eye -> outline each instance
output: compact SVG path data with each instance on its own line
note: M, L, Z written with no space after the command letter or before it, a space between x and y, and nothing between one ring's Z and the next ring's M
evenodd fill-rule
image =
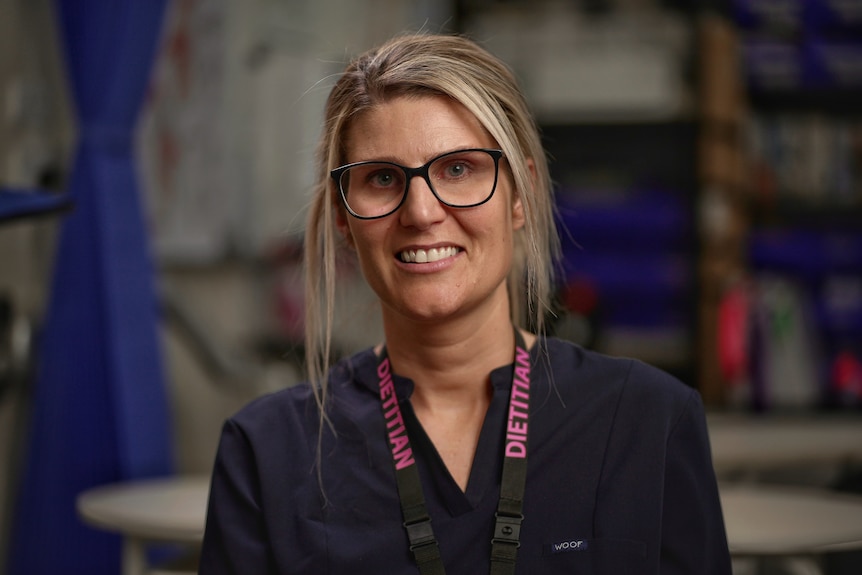
M434 172L438 181L448 181L453 182L457 180L462 180L470 177L473 173L473 166L468 160L462 157L455 157L451 158L445 158L436 168Z
M382 168L370 173L366 179L369 185L381 188L387 188L395 185L398 179L396 173L390 168Z
M456 161L446 166L445 172L445 176L451 178L458 178L463 176L468 170L466 164L460 161Z

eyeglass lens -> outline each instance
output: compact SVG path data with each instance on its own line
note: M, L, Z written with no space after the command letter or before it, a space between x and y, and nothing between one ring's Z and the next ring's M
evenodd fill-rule
M433 160L427 166L427 172L422 168L411 170L394 163L382 162L367 162L351 166L342 173L339 182L344 199L350 210L360 217L381 217L389 214L398 208L409 188L409 171L413 175L422 175L440 201L452 207L471 207L485 202L493 193L497 177L497 162L494 156L486 150L467 150L445 154Z

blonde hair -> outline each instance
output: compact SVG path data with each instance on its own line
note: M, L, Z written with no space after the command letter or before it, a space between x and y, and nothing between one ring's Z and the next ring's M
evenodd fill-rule
M336 259L341 241L335 224L336 210L342 209L329 172L346 162L344 147L345 135L352 120L367 110L398 96L445 95L460 103L475 116L494 139L505 154L516 193L522 202L526 221L523 229L516 233L513 264L507 281L512 319L515 324L539 332L543 331L544 315L550 308L554 266L560 250L555 226L550 176L538 129L512 72L503 62L469 39L453 35L411 34L395 38L361 55L349 64L331 91L325 107L325 122L317 153L316 182L305 235L306 295L306 358L309 378L321 408L326 404L326 374L331 363L335 297Z

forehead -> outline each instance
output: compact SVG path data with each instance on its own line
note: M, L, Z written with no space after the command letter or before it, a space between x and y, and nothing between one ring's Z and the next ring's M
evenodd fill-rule
M345 161L352 162L374 159L384 159L409 163L422 162L438 154L458 149L477 147L496 147L496 143L476 117L460 103L446 96L434 95L411 96L394 97L363 112L352 120L344 135Z

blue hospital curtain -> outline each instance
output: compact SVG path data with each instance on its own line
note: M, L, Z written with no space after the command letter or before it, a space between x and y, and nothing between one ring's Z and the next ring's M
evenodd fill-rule
M103 483L170 474L172 467L169 415L160 345L154 268L150 255L133 154L134 128L146 91L163 19L165 0L56 0L56 10L79 137L68 186L75 207L63 221L56 251L50 297L39 340L30 429L9 542L8 575L115 575L120 569L120 538L83 525L75 512L75 497L83 490Z

